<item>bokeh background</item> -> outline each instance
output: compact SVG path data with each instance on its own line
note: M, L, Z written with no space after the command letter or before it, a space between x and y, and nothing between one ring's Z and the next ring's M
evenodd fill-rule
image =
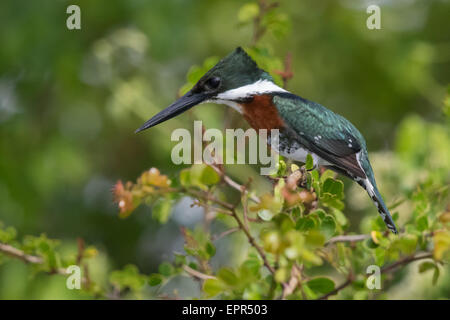
M118 179L133 180L144 170L154 166L170 176L181 170L170 161L172 130L179 127L192 128L192 119L201 119L208 128L248 127L239 117L222 106L202 105L178 118L138 135L133 132L146 120L175 99L193 65L201 66L209 57L222 57L238 46L250 47L253 25L240 22L239 12L243 1L180 0L66 1L0 1L0 221L17 229L20 236L45 233L48 237L60 239L64 250L75 251L77 237L96 246L100 253L93 271L101 279L108 271L133 263L144 273L152 273L162 261L169 259L174 251L183 249L179 226L192 226L202 220L202 209L190 208L188 198L176 205L168 223L163 225L152 219L150 209L143 207L126 219L119 219L117 207L112 203L111 188ZM292 53L293 78L288 82L288 89L301 96L318 102L343 115L356 125L366 138L382 193L386 194L388 204L398 200L396 190L410 186L428 170L448 181L450 166L450 139L443 109L450 73L450 2L442 0L406 0L362 1L340 0L305 1L282 0L279 9L285 18L275 31L264 36L261 41L281 63L288 52ZM63 279L43 275L31 276L27 265L13 260L0 265L0 299L30 298L35 299L81 297L65 289ZM346 180L347 200L346 213L351 220L351 230L357 231L364 222L363 216L375 214L375 210L364 193ZM422 285L400 287L390 293L389 298L448 298L450 294L449 280L439 287L432 287L424 280ZM402 181L389 178L394 162L408 159L421 170L411 169ZM257 167L230 166L230 174L243 182L248 175L260 180L260 188L264 189L266 182L257 176ZM75 3L81 7L81 30L68 30L66 7ZM381 30L367 30L368 4L378 4L381 8ZM218 245L217 265L233 257L233 247ZM168 285L167 291L178 288L181 296L191 296L192 284L179 282Z

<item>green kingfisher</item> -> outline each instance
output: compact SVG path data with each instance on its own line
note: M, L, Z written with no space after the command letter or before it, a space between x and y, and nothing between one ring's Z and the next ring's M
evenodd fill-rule
M191 90L168 107L157 114L145 123L136 132L150 128L174 117L199 104L208 102L228 105L240 113L254 129L279 129L279 134L276 143L268 137L268 142L272 147L277 146L277 152L286 158L305 163L307 155L311 154L315 166L324 166L355 181L365 189L375 204L386 225L394 233L398 233L395 224L378 190L371 165L369 161L365 140L355 126L346 119L321 105L298 96L276 85L272 77L265 71L259 68L256 63L242 48L238 47L209 70L194 86Z

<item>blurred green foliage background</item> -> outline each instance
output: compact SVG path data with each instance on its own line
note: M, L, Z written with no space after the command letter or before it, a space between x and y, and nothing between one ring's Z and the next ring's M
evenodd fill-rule
M247 127L243 120L222 106L202 105L180 117L139 135L133 133L143 122L173 101L186 81L186 75L193 65L201 66L207 58L216 59L222 57L238 46L251 46L253 25L244 23L243 1L189 0L57 1L0 1L0 221L17 229L20 236L45 233L48 237L60 239L66 252L76 252L76 237L95 245L101 253L91 271L107 281L107 271L135 263L143 274L153 272L161 262L170 258L174 250L182 250L182 241L179 226L192 226L203 218L199 208L190 209L188 199L176 206L168 224L161 225L151 218L150 209L142 208L127 219L120 219L112 201L111 188L118 179L133 180L144 170L154 166L170 176L181 170L170 161L170 152L175 142L170 141L171 130L181 126L192 130L192 119L202 119L206 127ZM282 69L284 55L291 52L294 77L288 82L288 89L301 96L318 102L343 115L357 126L366 138L381 190L390 204L400 199L398 190L410 190L424 175L448 184L450 168L449 105L445 116L444 101L450 79L450 2L442 0L362 1L340 0L305 1L282 0L278 22L259 42L273 56L280 57L267 70ZM0 298L61 298L80 297L79 293L65 290L64 279L41 275L31 278L28 267L20 262L11 261L0 266ZM375 209L360 189L347 181L346 214L351 219L351 230L358 230L364 216L375 214ZM446 288L398 290L389 297L420 298L450 296L448 282ZM76 3L81 9L81 30L66 29L66 6ZM366 29L367 5L378 3L381 7L381 30ZM249 167L232 166L231 172L241 180L250 175L257 178L257 171ZM233 246L219 247L216 264L224 264L233 254ZM183 288L189 297L193 285L175 283L172 287ZM261 179L261 190L269 184ZM403 174L393 174L400 167Z

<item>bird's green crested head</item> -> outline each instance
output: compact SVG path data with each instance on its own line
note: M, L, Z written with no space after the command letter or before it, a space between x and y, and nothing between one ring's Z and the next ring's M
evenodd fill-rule
M197 83L193 88L193 91L211 91L219 94L234 89L253 84L259 81L264 81L273 82L272 77L265 71L259 68L255 61L240 47L238 47L209 70Z
M190 91L146 122L137 132L147 129L172 118L201 103L208 102L226 104L236 109L240 112L240 103L252 98L256 95L269 94L276 92L285 92L285 90L279 87L273 82L273 78L265 71L259 68L255 61L240 47L238 47L203 75Z

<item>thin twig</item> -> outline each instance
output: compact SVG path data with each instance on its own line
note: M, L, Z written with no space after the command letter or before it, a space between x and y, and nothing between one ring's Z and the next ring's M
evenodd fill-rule
M431 258L433 257L433 253L421 253L423 254L419 254L408 256L402 259L397 261L390 265L381 268L380 272L383 273L388 273L392 272L399 267L402 266L406 265L414 261ZM340 291L348 286L353 282L354 278L352 274L353 273L350 273L345 282L338 287L336 288L332 291L320 297L319 300L323 300L326 299L331 296L336 294Z
M18 259L24 261L25 263L36 264L41 264L45 263L43 258L39 256L26 254L25 252L10 245L2 243L0 243L0 253L3 253L9 256L9 257ZM50 274L54 274L67 275L69 274L65 268L57 268L49 271L47 272ZM81 281L86 282L86 278L84 276Z
M291 269L291 276L289 280L283 290L282 297L283 301L288 295L292 294L297 287L300 283L300 271L297 265L295 264L294 263Z
M220 239L228 235L240 230L238 227L234 227L236 228L232 228L225 231L219 234L218 235L213 237L212 240L215 241Z
M262 20L265 14L271 10L279 6L278 2L269 3L269 4L264 0L259 0L258 2L259 10L259 14L254 18L253 25L253 35L251 45L255 46L259 40L265 33L266 32L266 28L262 25Z
M222 208L215 206L213 207L208 207L212 210L210 211L215 211L229 216L233 216L233 214L231 210ZM256 223L258 223L265 222L261 219L257 218L247 217L248 221ZM204 208L208 205L204 203L195 199L193 205L199 206ZM210 199L199 197L201 196L198 196L196 197L204 201L211 200L214 202L214 199L208 198Z
M83 255L85 247L84 239L80 238L77 238L77 242L78 250L77 257L76 259L77 265L81 265L82 259L83 259Z
M336 294L340 291L348 286L352 283L354 279L352 275L350 274L345 282L330 292L320 297L318 300L325 300L329 297Z
M243 190L242 195L241 201L242 201L243 210L244 224L247 227L245 228L249 228L248 219L248 203L247 198L245 194L245 190Z
M210 167L214 169L222 178L225 183L229 186L235 189L240 192L242 192L242 189L246 187L236 182L227 175L224 173L225 172L215 165L210 165ZM256 203L260 203L260 199L257 197L253 195L249 195L249 199ZM246 191L245 191L246 193L248 192Z
M371 237L370 236L369 234L362 234L360 235L343 235L337 236L332 238L325 244L326 246L334 243L343 242L356 242L365 240Z
M183 265L183 270L194 277L195 277L202 280L213 279L218 279L214 276L205 274L193 269L186 265Z
M243 223L237 214L234 207L227 203L221 202L216 201L216 203L222 206L231 211L233 217L238 224L239 228L243 230L248 239L250 244L256 249L262 259L264 264L269 271L274 275L275 274L275 270L268 261L264 251L256 242L251 234L247 225ZM223 170L214 165L210 165L214 170L220 174L225 182L230 186L241 192L247 192L245 187L235 182L225 174ZM261 201L257 198L252 200L258 203Z
M274 74L275 73L281 76L283 81L283 88L287 89L285 88L287 87L287 83L294 75L294 74L292 70L292 55L290 52L286 54L286 55L284 63L284 70L274 70Z
M195 191L193 190L185 190L184 192L187 194L199 199L201 199L205 201L210 201L223 207L229 210L233 210L234 208L233 206L226 202L220 200L213 196L213 195Z
M85 275L82 280L83 280L83 284L85 288L89 288L91 283L91 279L90 278L88 265L85 263L83 264L82 262L85 249L85 242L83 238L77 238L78 253L77 254L76 260L76 264L81 267L82 267Z
M2 243L0 243L0 253L4 253L12 258L15 258L24 261L25 263L38 264L42 264L45 262L43 258L39 256L26 254L25 252L10 245ZM85 275L81 279L82 283L84 284L87 289L90 285L90 279L87 265L85 265L84 270ZM66 276L71 273L68 273L66 268L56 268L49 271L48 270L48 274L58 274ZM79 259L77 256L77 260Z
M11 257L19 259L27 263L37 264L41 264L44 262L42 258L37 256L27 254L21 250L7 244L1 243L0 244L0 252L1 252Z
M239 226L239 228L243 230L248 239L250 244L257 250L260 256L263 260L264 264L269 271L274 275L275 274L275 270L269 263L263 249L258 245L248 229L243 223L235 211L233 209L233 215Z
M381 273L387 273L391 272L400 266L408 264L414 261L425 259L434 257L432 253L425 253L421 254L409 256L408 256L400 260L399 260L392 264L388 266L381 268Z

